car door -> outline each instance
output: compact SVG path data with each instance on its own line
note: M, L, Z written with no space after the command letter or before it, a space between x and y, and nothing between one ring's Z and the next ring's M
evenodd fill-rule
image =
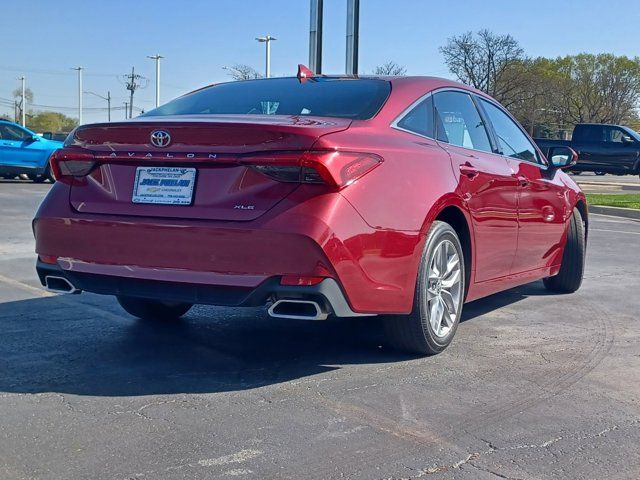
M509 274L509 270L516 253L518 229L517 216L517 192L518 184L506 160L494 152L487 129L470 94L455 90L444 90L434 94L437 139L450 155L455 175L459 176L460 187L470 213L475 247L474 255L475 271L475 281L480 282L495 279Z
M493 128L500 151L510 165L514 178L518 184L518 237L516 254L511 269L511 274L517 274L548 266L558 262L562 250L561 245L568 215L567 204L564 196L565 186L559 177L558 171L550 170L530 139L519 125L500 106L481 98L480 103Z
M33 168L40 166L41 160L43 155L43 151L39 141L35 139L32 133L14 124L8 123L0 123L0 162L5 165Z
M582 124L575 127L571 142L571 146L578 154L578 166L580 170L593 171L599 166L604 154L603 139L603 131L601 125L589 124Z
M603 130L604 142L602 148L602 155L598 163L602 166L604 171L617 171L621 172L633 169L637 160L637 143L629 133L617 126L607 126L602 126Z

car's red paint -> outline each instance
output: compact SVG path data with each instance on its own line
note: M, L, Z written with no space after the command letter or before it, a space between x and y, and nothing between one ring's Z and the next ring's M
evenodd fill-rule
M560 266L569 217L577 203L586 201L576 184L560 169L549 173L525 162L453 146L392 128L391 123L412 103L430 91L452 87L482 94L459 84L437 78L391 78L392 93L380 112L371 120L269 116L149 117L119 124L81 127L76 133L73 147L93 152L101 164L87 177L54 184L34 219L37 254L56 257L63 270L181 283L255 287L268 278L281 276L332 277L340 284L353 311L363 313L408 313L412 310L418 266L429 226L446 209L455 208L467 223L471 253L467 301L556 273ZM341 190L323 185L280 183L238 163L240 155L261 151L310 150L368 152L381 156L383 163ZM197 166L198 180L193 206L178 206L131 204L135 167L144 164ZM174 141L168 149L157 149L149 144L149 133L160 126L171 131Z

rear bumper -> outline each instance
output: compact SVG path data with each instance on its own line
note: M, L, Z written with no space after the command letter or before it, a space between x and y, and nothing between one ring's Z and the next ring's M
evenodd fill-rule
M161 299L230 306L263 305L273 292L280 293L279 279L282 275L327 277L335 284L350 312L366 314L410 312L423 239L419 233L372 229L339 193L315 195L301 187L261 217L252 221L236 222L77 213L69 204L69 186L56 182L41 206L33 223L37 254L58 257L57 268L79 288L98 293L138 296ZM286 287L302 293L316 294L312 287ZM39 274L47 268L49 264L39 264Z
M291 299L312 300L322 306L322 310L340 317L353 317L365 315L354 312L350 307L342 291L335 280L329 278L316 285L310 286L285 286L280 284L280 277L272 277L265 280L255 287L229 286L185 283L95 274L62 269L60 265L47 264L39 260L35 266L42 286L47 286L47 277L65 278L74 288L74 293L84 291L100 294L135 297L155 300L197 304L206 304L235 307L253 307L260 306L279 299Z

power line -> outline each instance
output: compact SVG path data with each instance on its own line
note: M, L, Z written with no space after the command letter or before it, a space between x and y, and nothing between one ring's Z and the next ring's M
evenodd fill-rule
M59 70L35 69L27 69L19 67L7 66L0 66L0 70L11 71L40 74L51 75L56 75L69 76L74 75L73 73ZM84 75L98 77L118 77L118 74L112 73L104 73L93 72L89 73L85 73Z

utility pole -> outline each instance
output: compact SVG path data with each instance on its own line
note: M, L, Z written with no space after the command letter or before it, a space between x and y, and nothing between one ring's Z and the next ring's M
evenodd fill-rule
M79 66L71 69L78 71L78 111L79 125L82 125L83 121L83 117L82 94L83 90L82 85L82 73L83 67Z
M107 94L108 113L108 122L111 122L111 98L110 91L108 91Z
M165 58L160 55L156 54L155 56L147 56L147 58L155 60L156 64L156 97L155 104L156 108L159 107L160 103L160 59Z
M107 92L107 96L105 97L94 92L88 91L84 91L85 94L90 94L100 98L107 101L108 109L108 120L110 123L111 119L111 98L110 91Z
M147 84L143 82L148 80L141 75L135 73L134 67L132 67L131 74L124 75L125 81L126 89L130 91L129 113L129 118L132 118L133 114L133 100L135 91L140 88L144 88Z
M316 74L321 74L322 68L322 44L323 22L323 0L310 0L310 20L309 43L309 68Z
M23 76L20 77L21 83L21 104L22 102L21 109L21 124L24 128L26 125L26 103L25 86L25 82L26 78Z
M269 35L263 37L257 37L255 38L258 42L266 44L266 52L265 77L268 78L270 77L270 56L271 58L270 49L270 42L278 39Z

